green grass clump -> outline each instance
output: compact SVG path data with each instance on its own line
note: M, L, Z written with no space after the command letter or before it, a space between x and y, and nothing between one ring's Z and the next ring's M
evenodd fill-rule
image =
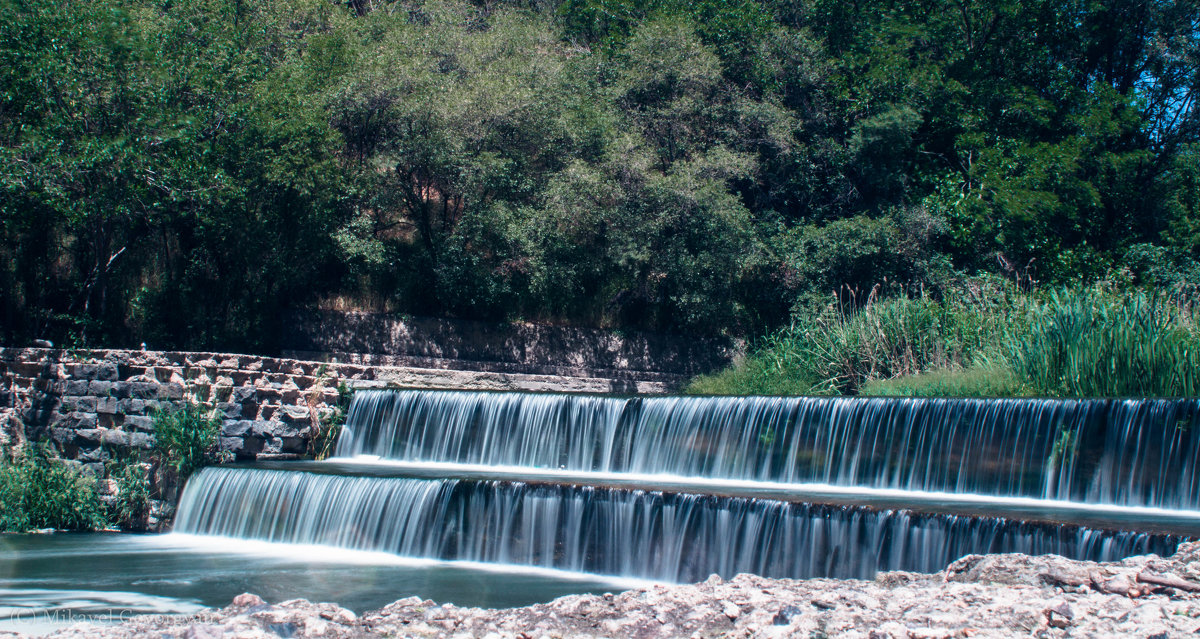
M44 450L27 448L23 451L0 459L0 532L22 532L37 529L92 530L107 526L104 508L97 493L96 482L71 465L50 458Z
M865 303L843 312L840 306L814 317L798 317L793 325L763 339L742 362L725 371L695 379L684 391L695 394L794 394L954 396L997 397L1031 395L1055 397L1200 396L1200 334L1197 311L1185 298L1153 296L1139 290L1121 291L1103 283L1090 287L1065 288L1055 291L1023 291L991 280L976 280L937 299L924 296L877 299L873 292Z
M966 369L939 369L914 375L882 380L870 380L860 388L859 394L866 396L951 397L1012 397L1028 395L1029 391L1022 381L1010 368L1003 366L977 366Z
M1040 394L1052 396L1111 397L1142 396L1200 396L1200 335L1193 306L1175 299L1153 297L1141 292L1123 294L1095 288L1054 292L1044 303L1032 307L1028 330L1007 340L1003 354L1015 372Z
M200 407L189 405L179 410L155 413L153 421L156 451L160 464L173 472L180 484L201 468L215 462L218 437L221 425L220 418L206 415Z

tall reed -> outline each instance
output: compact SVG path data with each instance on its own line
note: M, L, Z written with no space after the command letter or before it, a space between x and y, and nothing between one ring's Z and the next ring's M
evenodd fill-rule
M1031 387L1040 393L1057 396L1200 396L1200 336L1195 309L1188 301L1148 295L1142 292L1120 294L1097 287L1056 291L1045 301L1032 307L1028 320L1029 330L1006 338L1002 352L1016 373L1026 379Z
M1152 295L1138 291L1118 291L1106 285L1029 292L999 281L983 279L966 282L962 289L936 299L923 295L882 298L875 289L863 303L835 304L825 313L799 318L790 326L762 339L743 363L717 375L698 378L686 390L695 393L748 394L888 394L989 396L1023 394L1050 396L1200 396L1200 332L1196 307L1185 298Z

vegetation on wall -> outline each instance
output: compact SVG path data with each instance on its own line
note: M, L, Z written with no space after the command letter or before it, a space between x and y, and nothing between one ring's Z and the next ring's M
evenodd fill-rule
M21 532L36 529L90 530L102 527L107 523L106 513L98 494L95 480L74 467L52 458L44 449L27 447L19 452L8 450L0 452L0 532L14 531Z
M1200 128L1194 106L1200 82L1199 5L1181 0L1140 2L820 0L638 0L331 2L317 0L159 2L119 0L56 4L0 0L0 300L0 340L264 351L274 349L281 309L339 301L412 313L757 336L791 325L778 339L819 329L847 344L803 381L847 393L870 379L926 370L939 358L956 363L982 328L953 312L962 282L986 273L1055 291L1127 271L1131 287L1158 287L1200 279ZM866 345L863 331L905 324L886 344ZM885 280L887 285L847 306L845 289L864 291ZM837 290L842 321L824 313ZM918 324L934 332L903 341Z
M146 455L137 450L118 455L111 453L103 473L113 486L102 498L96 477L84 471L81 465L62 460L44 444L30 444L0 452L0 532L23 532L36 529L91 530L114 526L127 530L144 530L148 527L153 499L171 499L188 478L202 467L222 461L216 447L221 420L208 416L199 406L187 405L177 410L163 410L154 415L155 447Z

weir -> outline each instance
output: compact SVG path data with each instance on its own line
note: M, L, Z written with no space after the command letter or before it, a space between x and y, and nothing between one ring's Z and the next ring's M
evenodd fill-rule
M181 533L386 552L408 557L520 566L677 582L748 572L774 577L871 577L880 570L936 571L965 554L999 552L1052 553L1080 559L1111 560L1142 553L1170 554L1183 539L1200 531L1195 466L1199 420L1196 400L933 400L866 398L645 398L425 391L359 391L355 396L333 460L205 469L187 483L175 527Z
M385 459L801 483L1029 497L1121 505L1190 509L1200 507L1200 475L1195 467L1200 446L1200 400L1107 400L737 397L677 397L631 398L472 392L358 392L337 450L337 457L376 456Z

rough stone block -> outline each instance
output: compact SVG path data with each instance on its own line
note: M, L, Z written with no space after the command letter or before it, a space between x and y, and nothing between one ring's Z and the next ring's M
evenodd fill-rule
M159 397L159 391L160 385L156 383L144 382L135 382L130 385L130 397L144 400L149 399L154 399Z
M64 395L76 395L74 396L87 395L89 392L89 386L90 382L86 380L67 380L64 385L63 389Z
M101 443L108 446L125 447L129 447L129 438L130 434L119 430L113 430L101 429Z
M253 459L264 447L264 443L262 439L253 437L240 438L243 447L237 453L237 459Z
M126 427L145 432L152 432L154 429L153 419L151 417L139 415L126 415L124 423Z
M260 452L267 454L278 454L282 452L281 445L281 439L272 437L266 440Z
M97 447L93 448L80 448L75 457L76 460L85 463L97 463L101 464L111 458L107 450L102 447Z
M242 406L239 404L228 402L221 402L216 405L216 410L223 414L226 419L236 419L242 417Z
M209 400L210 394L212 388L211 385L207 384L194 383L189 386L191 394L199 401L204 402Z
M124 384L117 384L107 381L90 381L87 394L99 397L112 396L119 396L119 392L118 388Z
M98 414L107 415L115 415L119 409L119 400L113 397L104 397L98 399L95 410Z
M145 409L145 401L140 399L127 399L119 400L118 407L118 411L127 415L139 415L144 413Z
M285 453L292 453L301 454L307 451L307 439L300 437L283 437L279 439L280 443L280 452Z
M137 432L129 433L129 446L135 448L146 450L152 449L155 444L155 437L151 434Z
M243 403L254 398L255 398L257 389L251 386L238 386L231 390L230 402Z
M117 381L120 377L120 373L118 365L114 362L106 362L96 367L95 379L103 381Z
M73 443L77 445L86 445L91 444L93 445L101 443L105 430L100 428L88 428L84 429L75 429Z
M183 399L184 392L184 388L181 384L175 383L166 383L159 386L157 390L159 399L175 400L179 400Z
M243 438L239 437L220 437L218 442L219 450L222 452L228 452L236 454L240 453L243 450L245 442Z
M228 437L242 437L254 431L256 422L252 420L225 420L222 425L221 435Z
M62 409L66 411L96 412L98 401L97 397L87 396L81 397L70 397L64 398L62 405Z
M263 378L262 374L254 372L242 371L231 371L228 375L234 386L257 386Z
M64 420L64 424L73 429L81 429L96 428L98 425L98 419L97 414L93 413L75 412L71 412Z

